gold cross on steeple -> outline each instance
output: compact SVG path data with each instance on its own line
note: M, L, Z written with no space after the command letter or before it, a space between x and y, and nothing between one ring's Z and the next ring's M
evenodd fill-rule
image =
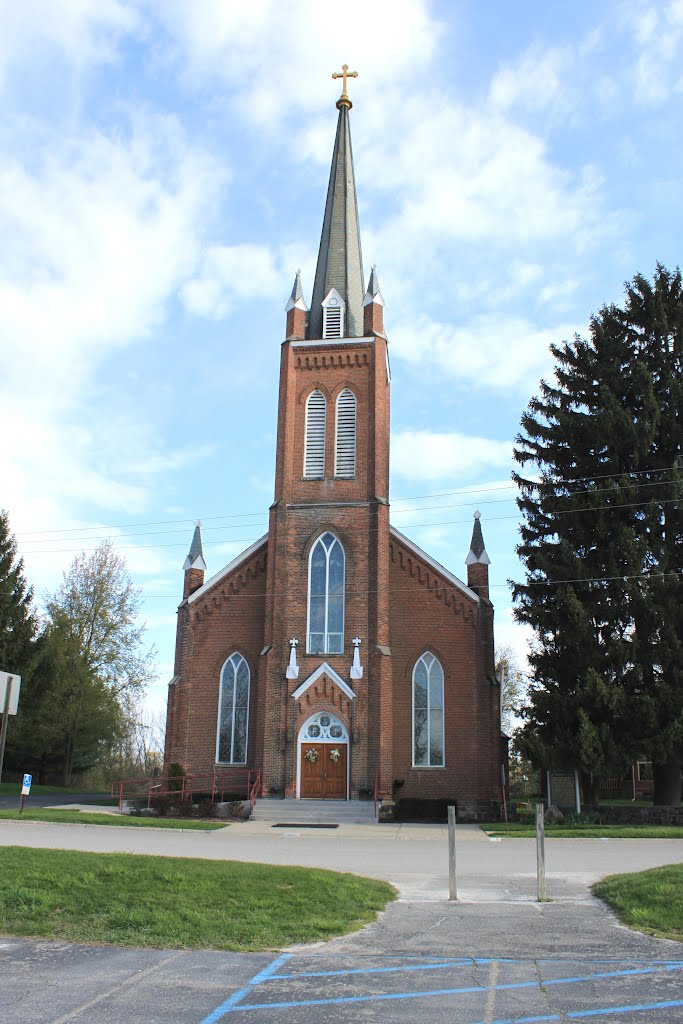
M342 78L342 93L337 103L338 108L343 104L348 106L350 108L352 105L347 93L347 79L358 77L358 71L349 72L347 63L342 66L342 72L338 72L332 73L332 78L335 79Z

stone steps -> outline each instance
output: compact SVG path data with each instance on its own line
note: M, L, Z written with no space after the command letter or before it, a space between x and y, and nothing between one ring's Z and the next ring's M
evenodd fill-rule
M366 824L375 822L374 801L271 799L263 798L257 800L254 807L253 820L285 824L348 824L359 823Z

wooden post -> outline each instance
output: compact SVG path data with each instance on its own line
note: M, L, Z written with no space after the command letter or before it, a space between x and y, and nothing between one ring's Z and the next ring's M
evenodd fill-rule
M448 809L448 836L449 858L449 900L453 901L457 901L456 873L456 826L455 807L449 804Z
M544 810L542 802L536 804L536 839L537 863L538 901L544 901L546 898L545 865L544 828Z
M10 675L7 680L3 715L2 719L2 723L0 727L0 780L1 782L7 730L11 695L14 679Z

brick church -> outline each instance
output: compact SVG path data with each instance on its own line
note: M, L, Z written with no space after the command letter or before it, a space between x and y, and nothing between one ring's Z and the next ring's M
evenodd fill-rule
M349 118L351 103L344 88L337 105L339 115L310 309L305 302L299 272L286 308L285 340L281 343L275 490L267 534L206 581L199 525L184 566L183 600L179 606L174 676L169 686L165 767L179 763L189 775L240 767L261 770L261 796L346 800L381 795L386 806L402 798L454 798L460 818L498 814L501 798L500 688L494 674L493 609L489 599L488 564L478 513L475 518L465 584L390 524L389 487L390 365L383 319L384 304L375 267L364 284Z

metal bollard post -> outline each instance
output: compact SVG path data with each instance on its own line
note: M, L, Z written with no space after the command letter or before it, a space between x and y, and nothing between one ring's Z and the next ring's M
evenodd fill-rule
M536 837L537 865L538 901L544 901L546 897L545 865L544 828L544 809L543 805L540 801L536 806Z
M457 901L456 873L456 826L455 807L451 805L448 808L448 835L449 857L449 900L453 901Z

